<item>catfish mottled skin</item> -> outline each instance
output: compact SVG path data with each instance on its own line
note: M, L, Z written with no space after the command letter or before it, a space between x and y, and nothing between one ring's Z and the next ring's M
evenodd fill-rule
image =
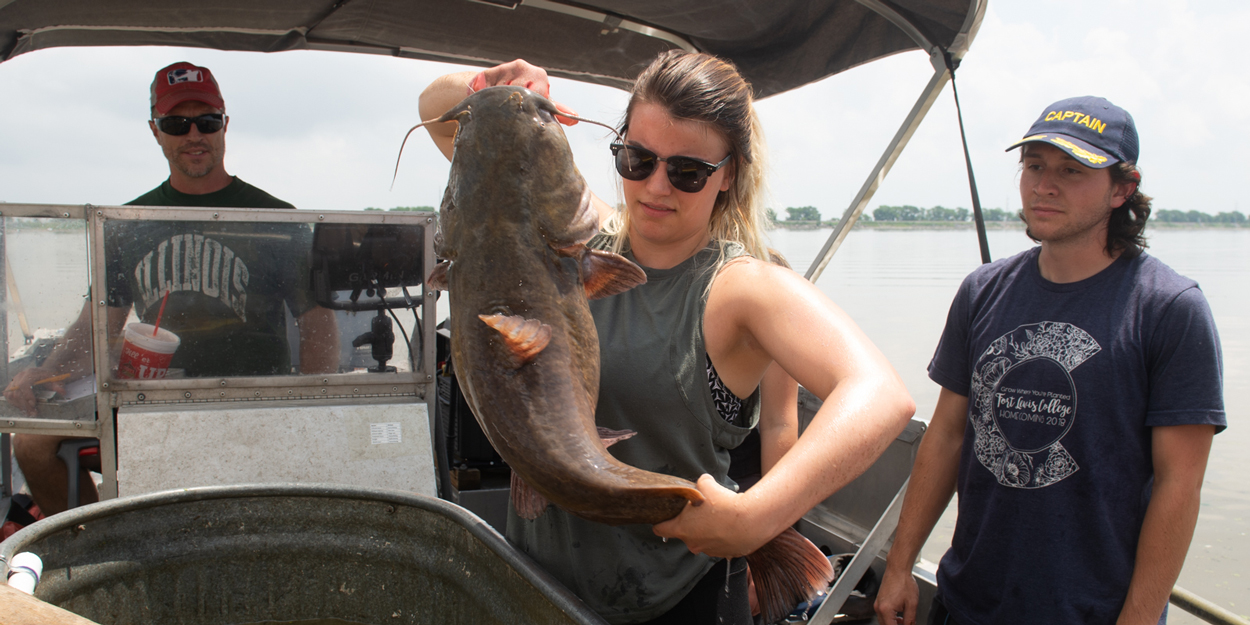
M658 523L676 516L688 502L704 500L689 480L640 470L616 460L602 444L593 419L599 385L598 339L586 296L606 296L645 282L645 273L622 257L586 248L584 244L598 231L599 221L587 184L577 170L552 102L522 87L492 87L473 93L439 120L459 122L448 185L440 211L436 253L444 261L431 277L431 285L446 286L450 294L451 351L458 381L487 438L513 471L550 502L584 519L610 524Z

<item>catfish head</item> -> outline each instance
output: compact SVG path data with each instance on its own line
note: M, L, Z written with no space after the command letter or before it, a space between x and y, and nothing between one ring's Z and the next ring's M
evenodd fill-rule
M491 229L498 225L507 230L525 221L554 249L563 250L586 243L598 230L598 216L591 201L591 192L576 167L561 124L555 119L556 115L615 129L599 122L560 112L550 100L528 89L515 86L497 86L479 90L436 119L419 124L408 131L433 123L458 122L450 178L440 210L440 228L435 241L435 253L441 258L451 260L457 255L460 226L472 230Z

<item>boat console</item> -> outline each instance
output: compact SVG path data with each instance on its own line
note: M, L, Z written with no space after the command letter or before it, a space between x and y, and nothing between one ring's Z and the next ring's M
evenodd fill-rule
M0 249L4 359L0 359L0 380L6 385L25 368L70 360L45 381L33 381L38 410L33 416L0 399L0 432L100 438L103 498L180 488L243 483L314 482L390 488L434 496L438 494L432 448L437 292L425 289L423 276L433 267L434 213L8 204L1 206ZM161 362L160 343L149 353L140 343L158 335L174 335L173 354ZM54 353L78 350L77 359Z

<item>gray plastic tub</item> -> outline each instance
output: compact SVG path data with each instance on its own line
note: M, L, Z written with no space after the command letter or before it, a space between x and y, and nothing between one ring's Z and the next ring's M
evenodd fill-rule
M331 619L374 625L434 623L604 623L588 607L479 518L447 502L406 493L341 486L292 484L229 486L170 491L92 504L40 521L0 543L0 556L5 562L24 550L42 557L45 571L35 596L105 625L128 623L214 625Z

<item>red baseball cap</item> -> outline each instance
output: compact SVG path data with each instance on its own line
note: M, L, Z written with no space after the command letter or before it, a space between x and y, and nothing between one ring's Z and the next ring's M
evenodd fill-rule
M215 108L225 110L224 102L217 83L209 69L186 62L179 62L163 68L157 72L151 87L151 105L155 110L157 115L165 115L173 108L184 101L199 101Z

